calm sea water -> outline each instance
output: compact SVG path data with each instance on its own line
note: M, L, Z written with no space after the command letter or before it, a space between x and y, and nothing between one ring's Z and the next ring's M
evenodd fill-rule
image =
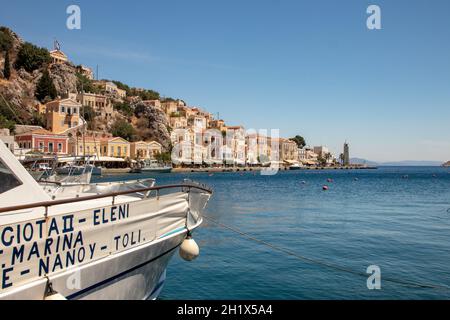
M185 262L176 254L168 267L166 283L160 298L165 299L393 299L450 299L450 170L436 167L382 167L377 170L333 171L294 171L282 172L274 176L262 176L256 173L217 173L210 177L207 173L185 174L162 174L154 176L159 184L175 182L188 178L211 185L215 192L208 206L206 214L222 223L235 227L255 237L295 252L304 257L321 261L365 274L368 265L378 265L381 270L381 290L367 290L366 277L329 268L281 253L251 241L207 221L193 235L201 249L201 256L193 262ZM445 286L449 288L418 288L390 282L383 279ZM135 179L146 175L129 175L101 178L108 180ZM325 183L331 188L327 191L321 191ZM328 183L327 178L332 178L334 182ZM401 178L408 174L408 179Z

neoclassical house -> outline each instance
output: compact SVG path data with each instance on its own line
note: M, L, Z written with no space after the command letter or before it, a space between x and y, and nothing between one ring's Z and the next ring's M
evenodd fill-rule
M147 159L155 159L157 154L163 153L162 152L162 145L159 143L155 141L146 142L142 141L138 141L140 142L135 142L131 143L130 148L131 146L130 155L132 159L138 159L142 160Z

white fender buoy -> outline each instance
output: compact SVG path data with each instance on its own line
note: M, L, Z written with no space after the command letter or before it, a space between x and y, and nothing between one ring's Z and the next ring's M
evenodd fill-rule
M187 261L191 261L198 257L200 252L200 251L199 247L195 241L192 237L188 235L184 241L182 243L179 250L180 257Z
M54 292L56 293L49 295L48 295L43 299L46 300L51 301L58 300L67 300L66 297L65 297L59 293Z

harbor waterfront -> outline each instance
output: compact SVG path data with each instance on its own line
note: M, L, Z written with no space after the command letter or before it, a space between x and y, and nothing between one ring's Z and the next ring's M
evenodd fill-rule
M292 251L305 258L332 265L328 267L281 253L242 237L213 223L206 218L202 227L195 235L201 249L200 258L188 264L176 256L168 267L166 284L159 298L165 299L450 299L450 273L448 266L450 255L447 244L450 240L450 169L441 167L381 167L376 170L338 170L284 171L272 176L263 176L256 172L220 173L177 173L153 175L118 175L93 178L97 181L107 181L154 177L161 183L178 182L186 178L206 183L214 189L214 196L209 203L205 216L249 234L256 238ZM368 290L366 268L372 265L380 266L381 273L381 290ZM329 185L329 191L322 191L322 185ZM350 272L333 269L338 266Z

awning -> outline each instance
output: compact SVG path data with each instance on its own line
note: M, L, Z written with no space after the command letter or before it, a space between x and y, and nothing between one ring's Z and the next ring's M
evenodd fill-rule
M303 165L304 164L310 165L314 165L317 163L315 161L309 160L302 160Z
M124 162L126 161L122 158L117 158L113 157L101 156L103 157L99 157L98 162Z

